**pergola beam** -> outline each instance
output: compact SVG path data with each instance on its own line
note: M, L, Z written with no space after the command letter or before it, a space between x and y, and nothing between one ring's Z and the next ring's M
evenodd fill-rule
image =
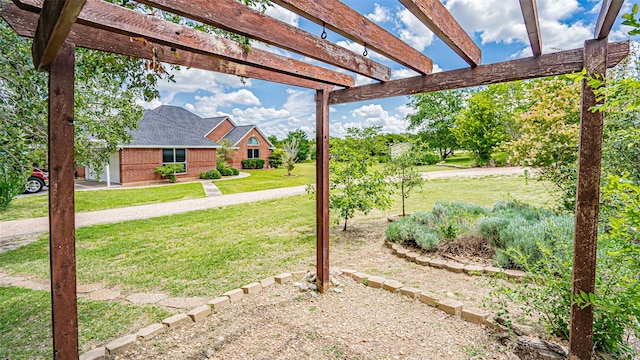
M390 77L390 69L363 56L295 27L267 16L242 4L235 0L217 0L213 2L206 0L193 0L189 1L175 0L140 0L139 2L201 22L249 37L256 40L294 52L380 81L387 81Z
M420 20L435 34L470 65L474 67L480 64L481 60L481 52L479 48L439 0L400 0L400 2Z
M338 104L430 92L455 89L549 76L565 74L582 70L584 59L583 48L555 53L480 66L473 68L461 69L402 79L376 84L365 85L352 88L332 91L329 100L330 104ZM609 43L607 66L613 67L626 57L629 52L629 41Z
M524 20L529 40L531 45L532 51L534 57L542 55L542 47L540 31L537 8L536 0L520 0L520 5Z
M624 0L603 0L602 6L597 20L595 29L594 34L594 38L600 40L608 37L610 32L623 4L624 4Z
M313 0L271 0L275 3L289 10L318 24L323 25L328 29L368 48L421 74L427 74L431 72L433 65L432 60L427 57L393 35L372 21L338 0L324 0L320 2Z
M131 41L130 37L93 28L79 24L74 24L67 39L80 47L114 53L144 59L153 59L153 53L150 49L157 48L157 59L162 62L245 77L313 89L319 89L326 85L319 82L259 68L191 52L184 52L177 57L172 54L171 49L160 44L151 42ZM37 14L19 9L15 4L8 3L0 14L19 35L33 38L38 18Z
M34 66L39 71L44 71L48 70L64 43L86 0L45 0L42 10L42 16L40 16L32 47L32 53Z
M153 42L167 47L205 55L282 73L328 84L348 87L354 84L353 78L346 74L285 57L255 48L248 52L237 42L202 32L183 25L176 24L99 0L88 0L76 22L80 24L133 38ZM15 0L16 6L31 11L37 10L39 5L38 0ZM149 52L153 51L150 46Z

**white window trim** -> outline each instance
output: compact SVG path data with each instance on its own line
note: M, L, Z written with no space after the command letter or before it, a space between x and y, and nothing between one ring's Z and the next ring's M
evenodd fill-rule
M169 164L183 164L184 166L185 171L184 172L174 173L177 175L186 174L188 173L187 166L188 159L187 156L187 148L162 148L162 151L167 150L173 150L173 157L174 161L172 162L164 162L164 154L162 154L163 156L163 160L162 164L163 166ZM176 151L177 149L184 150L185 152L185 161L183 162L176 162Z

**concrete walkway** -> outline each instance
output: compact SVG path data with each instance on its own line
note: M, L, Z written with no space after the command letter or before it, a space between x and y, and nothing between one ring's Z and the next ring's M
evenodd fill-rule
M76 227L80 227L106 223L112 223L130 220L142 219L175 214L239 204L286 197L305 193L306 185L227 195L221 195L216 187L210 180L203 181L207 195L205 198L177 201L97 211L76 213ZM16 238L16 242L28 242L33 240L20 240L24 237L49 231L49 225L48 216L39 218L24 219L0 222L0 240ZM422 174L424 179L431 179L457 177L476 177L496 175L516 175L523 174L526 169L519 167L503 167L501 168L477 168L431 172Z
M144 205L106 210L76 213L76 227L80 227L106 223L110 223L169 215L239 204L286 197L305 193L306 185L300 186L234 194L215 196L195 199ZM41 218L24 219L0 222L0 239L26 236L45 232L49 230L49 224L48 217L39 217Z

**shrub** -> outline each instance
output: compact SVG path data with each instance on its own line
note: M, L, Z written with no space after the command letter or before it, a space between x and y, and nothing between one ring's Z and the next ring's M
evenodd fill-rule
M8 163L1 165L0 170L0 210L6 209L13 198L21 193L25 191L25 177L19 166L12 166Z
M261 169L264 167L265 161L262 159L257 158L254 158L250 159L246 159L242 160L242 168L245 169Z
M155 169L154 172L159 174L163 177L166 177L172 183L176 182L177 178L176 179L175 173L179 172L183 172L185 170L184 165L180 164L166 164Z
M438 163L441 159L440 155L436 154L432 152L424 152L415 157L415 165L432 165Z
M410 217L405 217L390 223L385 231L385 235L389 241L400 244L411 243L414 239L413 235L414 229L417 225Z
M284 150L280 148L274 148L268 158L269 164L272 168L279 168L283 166L282 155L283 157L284 151ZM244 165L243 163L243 167L244 169Z
M417 231L414 234L414 240L419 247L426 251L434 251L439 243L439 239L437 235L431 232L429 232L427 228L423 227L417 227Z
M230 168L233 176L239 175L239 170L233 167Z
M205 172L200 172L200 179L220 179L221 177L221 173L216 169L212 169Z

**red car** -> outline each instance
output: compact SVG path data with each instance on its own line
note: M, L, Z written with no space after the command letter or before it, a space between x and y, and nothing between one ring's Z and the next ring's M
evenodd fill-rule
M49 182L48 173L39 169L35 168L32 173L27 180L26 185L25 193L37 193L41 191L45 186L48 186Z

